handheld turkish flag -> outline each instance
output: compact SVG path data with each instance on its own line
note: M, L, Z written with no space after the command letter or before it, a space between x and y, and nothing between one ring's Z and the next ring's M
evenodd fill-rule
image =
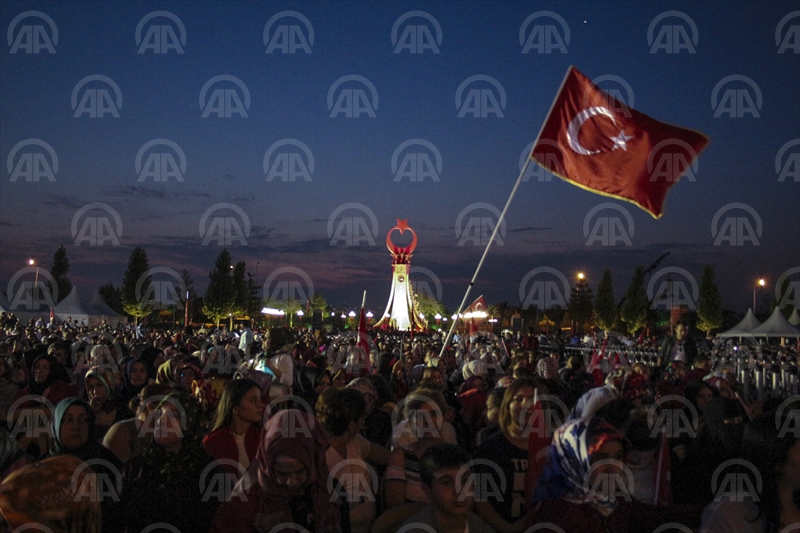
M669 189L692 164L710 140L702 133L659 122L627 106L601 90L571 65L530 155L538 164L568 182L596 193L634 203L657 218L661 217L666 195Z
M478 331L478 326L488 319L487 307L483 296L481 295L467 308L463 316L463 318L467 326L468 334L471 335Z

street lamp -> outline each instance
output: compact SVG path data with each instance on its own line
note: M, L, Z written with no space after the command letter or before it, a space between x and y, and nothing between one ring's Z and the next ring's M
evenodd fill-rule
M579 272L577 275L577 277L579 280L583 280L585 277L584 273L583 272Z
M756 291L759 286L763 288L765 285L765 280L764 278L760 278L757 282L757 283L753 288L753 312L755 315L756 307Z
M37 309L39 304L39 290L38 286L39 268L34 259L32 257L28 262L29 266L36 266L35 274L34 293L37 304Z

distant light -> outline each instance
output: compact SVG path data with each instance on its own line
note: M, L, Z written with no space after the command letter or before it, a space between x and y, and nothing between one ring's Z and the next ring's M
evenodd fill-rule
M423 319L425 318L423 313L420 313L419 316L422 320Z
M762 277L760 280L759 278L758 284L763 287L764 285L765 287L765 281Z
M335 314L336 313L332 312L330 314L331 317L335 316Z
M264 314L280 316L285 314L286 313L282 310L271 308L263 307L260 313Z
M351 310L348 314L349 317L352 318L356 316L356 313L355 312Z
M488 320L489 323L496 323L497 321L498 320L493 318Z
M456 320L457 316L458 315L454 314L450 317L454 320Z
M445 317L441 320L445 321L449 320Z
M373 318L374 315L373 314L371 311L369 311L366 313L366 317L369 318Z
M344 319L346 318L346 315L345 314L341 314L341 318Z
M577 276L579 280L583 280L585 277L583 272L579 272L577 275Z
M304 313L302 309L300 310L298 310L296 314L301 317L305 314Z
M35 263L34 259L29 259L28 264L32 266L36 264Z
M434 318L437 320L441 320L442 319L442 315L438 313L437 313Z

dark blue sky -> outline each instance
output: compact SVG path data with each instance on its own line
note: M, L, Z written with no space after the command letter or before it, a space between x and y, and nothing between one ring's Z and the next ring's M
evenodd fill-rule
M484 247L468 242L460 247L455 225L461 211L475 203L488 203L501 210L519 171L520 153L535 138L569 64L593 80L606 75L599 87L628 96L619 79L633 91L635 108L659 120L702 131L711 138L693 182L684 177L669 193L663 218L657 221L635 206L595 195L558 180L524 182L509 212L503 245L494 247L474 290L489 300L520 304L520 283L533 268L549 266L570 278L584 270L594 287L604 268L611 267L620 296L637 264L649 265L665 251L671 254L660 266L685 269L699 281L703 263L715 265L725 304L740 311L751 304L753 280L761 275L772 281L800 263L800 188L792 176L779 182L774 162L781 147L800 136L800 56L796 46L779 55L774 33L782 18L798 8L789 2L6 2L0 5L3 41L0 59L0 283L1 289L30 256L47 265L59 244L67 246L72 278L85 296L104 282L120 283L132 247L145 246L152 267L189 268L201 293L221 245L203 246L198 224L205 211L218 203L232 203L246 213L252 228L246 246L230 245L234 260L244 260L262 282L279 267L303 270L331 302L355 306L366 289L369 307L381 312L389 293L390 257L382 242L397 218L408 219L420 239L411 266L428 268L442 283L444 302L452 308L458 304ZM179 146L187 158L183 182L138 181L135 159L142 146L153 139L169 139ZM262 34L269 18L285 9L301 13L314 28L313 53L267 53ZM176 14L186 29L185 53L137 53L136 28L142 18L156 10ZM393 53L392 26L404 13L416 10L427 12L442 26L439 53ZM314 156L311 181L267 181L262 162L269 146L286 138L301 141ZM237 77L251 95L247 117L204 117L198 100L204 84L218 74ZM672 10L686 14L697 26L696 53L650 53L647 28L660 13ZM379 94L374 116L331 118L327 94L336 80L347 75L365 76ZM635 222L630 245L587 245L583 227L589 210L608 202L623 206ZM84 77L98 74L112 79L123 95L118 117L73 116L72 92ZM442 155L439 181L395 181L391 156L408 139L425 139ZM110 205L123 222L119 245L76 243L70 227L80 208L97 201ZM339 207L350 202L364 204L378 219L376 246L330 242L328 220ZM7 169L13 147L28 138L46 141L58 155L56 181L27 182ZM761 218L763 229L756 243L716 245L711 226L715 213L731 203L748 204ZM729 75L742 75L756 83L764 100L757 114L733 118L710 105L715 85ZM5 38L14 17L28 10L45 12L59 29L55 52L25 53L24 26L43 25L50 40L52 31L40 18L27 17L14 24L11 46ZM455 104L458 86L475 74L490 77L502 85L507 101L500 118L490 106L502 97L489 81L475 81L461 95L489 97L488 117L478 118ZM554 11L569 26L569 44L562 26L550 16L529 23L526 39L535 27L564 49L523 54L519 31L527 16L540 11ZM310 40L306 26L296 18L284 17L272 24L270 39L283 27L298 44ZM372 97L365 85L348 80L333 93L333 103L345 104L347 95ZM436 40L435 25L418 16L400 23L398 37L428 30ZM757 101L756 92L743 81L731 81L719 91L720 100L727 94ZM205 94L226 97L244 101L244 93L230 81L220 81ZM400 163L437 161L431 150L411 148L398 155ZM355 216L371 224L368 216L351 207L333 219L334 237ZM691 39L691 25L673 15L655 24L654 37L680 24ZM310 164L301 148L276 148L286 161ZM800 15L786 21L781 32L800 40ZM115 94L103 81L89 81L76 95L80 103L88 88ZM754 216L733 208L719 219L718 229L728 216L746 217L755 230ZM178 24L157 16L143 26L166 25L179 36ZM494 218L489 211L477 209L462 218L462 230L473 216ZM42 148L21 148L10 163L15 169L23 152L44 152ZM587 222L593 229L599 217L621 216L607 208ZM784 152L783 163L800 153L798 142ZM88 215L104 215L95 209L77 218L79 229Z

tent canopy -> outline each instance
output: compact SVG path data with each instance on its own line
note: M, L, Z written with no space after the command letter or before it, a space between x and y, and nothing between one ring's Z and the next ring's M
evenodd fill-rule
M788 319L789 324L790 324L796 327L800 327L800 314L798 314L798 310L796 307Z
M718 335L720 338L730 337L749 336L757 328L762 324L760 323L753 313L752 309L748 309L747 313L743 319L731 329Z
M791 325L783 316L779 308L776 307L771 316L760 326L751 332L752 336L777 337L787 337L789 338L800 337L800 330Z

